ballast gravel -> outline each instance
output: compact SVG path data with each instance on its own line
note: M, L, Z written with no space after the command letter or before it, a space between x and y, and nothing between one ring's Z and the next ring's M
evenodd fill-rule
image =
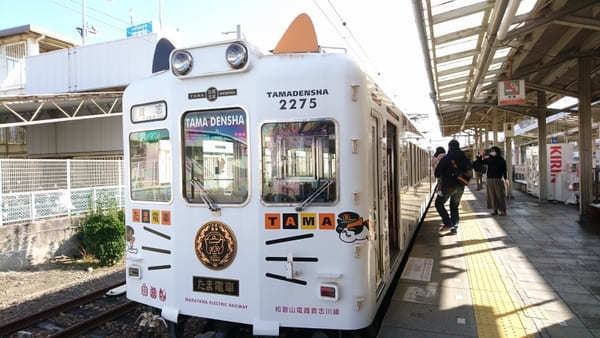
M125 279L124 261L112 267L95 268L90 272L86 267L62 263L37 265L22 271L0 271L0 326L4 325L24 316L24 314L33 314L105 287Z

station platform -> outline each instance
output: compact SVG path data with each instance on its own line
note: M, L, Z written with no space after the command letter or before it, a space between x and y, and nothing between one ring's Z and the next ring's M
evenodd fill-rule
M466 188L461 202L460 227L457 235L439 235L441 220L432 204L419 231L382 323L378 337L570 337L600 337L600 231L578 225L578 208L562 204L540 203L535 198L517 191L509 202L507 216L492 216L486 206L485 188L478 192L473 185Z

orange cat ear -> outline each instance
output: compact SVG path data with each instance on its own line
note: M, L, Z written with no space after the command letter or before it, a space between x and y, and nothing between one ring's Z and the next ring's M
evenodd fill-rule
M297 16L288 28L273 51L273 54L294 53L319 52L319 48L316 35L312 21L307 14L304 13Z

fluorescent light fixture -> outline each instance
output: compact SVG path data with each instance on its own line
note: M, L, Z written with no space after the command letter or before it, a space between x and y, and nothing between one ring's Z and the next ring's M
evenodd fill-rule
M548 106L548 108L555 109L563 109L576 104L579 102L577 98L568 96L565 96L552 104Z

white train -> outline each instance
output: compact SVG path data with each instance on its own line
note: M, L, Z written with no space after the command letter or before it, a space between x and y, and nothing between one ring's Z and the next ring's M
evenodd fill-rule
M128 85L123 98L123 118L126 196L127 252L127 298L160 309L164 318L176 324L180 316L193 316L252 325L254 334L277 335L280 327L356 330L370 326L432 195L429 153L412 142L419 135L408 119L345 54L320 52L309 17L302 15L294 21L273 53L263 54L241 39L174 50L168 41L161 41L157 46L153 76Z

